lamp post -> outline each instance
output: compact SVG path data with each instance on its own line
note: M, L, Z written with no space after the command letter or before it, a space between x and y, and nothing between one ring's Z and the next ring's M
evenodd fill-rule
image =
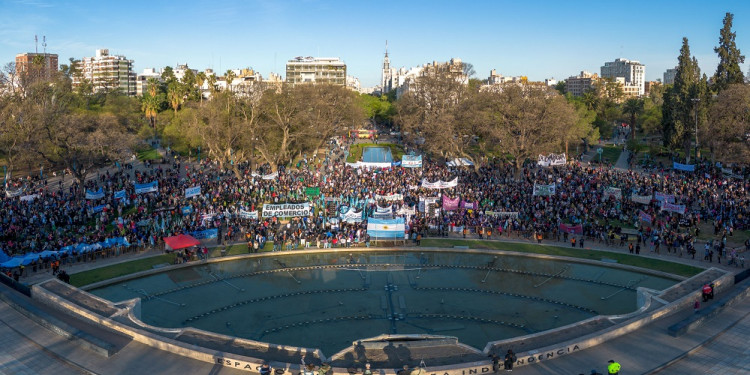
M696 162L698 158L699 160L700 154L698 139L698 127L697 129L698 124L697 109L699 101L700 103L700 98L692 98L691 101L693 102L694 106L695 128L695 154ZM685 152L688 153L690 152Z

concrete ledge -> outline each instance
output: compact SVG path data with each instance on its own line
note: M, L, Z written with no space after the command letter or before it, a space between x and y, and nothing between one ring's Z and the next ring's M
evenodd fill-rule
M17 297L4 292L0 292L0 300L6 303L21 314L38 324L63 337L72 341L83 348L105 357L109 357L115 353L115 346L80 330L52 316L46 312L24 301Z
M743 299L750 295L750 282L746 282L741 285L737 285L736 289L717 301L713 304L690 317L683 320L669 327L668 331L671 336L676 337L682 336L691 330L699 326L708 320L713 318L722 312L727 308L737 303L742 302Z

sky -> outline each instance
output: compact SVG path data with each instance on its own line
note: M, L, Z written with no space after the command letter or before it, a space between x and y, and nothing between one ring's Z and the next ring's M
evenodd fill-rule
M714 50L726 11L733 13L738 48L750 55L750 1L633 0L628 2L559 0L429 1L350 0L346 1L286 0L138 1L0 0L0 66L13 61L16 54L35 51L34 35L39 37L38 51L42 51L42 36L46 36L48 53L58 53L61 65L73 57L78 59L94 55L96 49L104 48L135 61L135 71L187 63L193 69L213 68L216 72L251 67L267 78L269 72L284 74L286 61L297 56L340 57L347 65L347 74L360 79L363 87L379 85L386 39L392 67L411 67L456 57L473 64L477 78L486 79L492 69L505 76L528 76L530 80L564 79L584 71L599 73L602 64L620 57L645 63L647 80L661 79L665 70L676 66L682 37L688 37L692 54L698 59L702 72L712 76L719 61ZM750 63L749 59L741 68L747 74Z

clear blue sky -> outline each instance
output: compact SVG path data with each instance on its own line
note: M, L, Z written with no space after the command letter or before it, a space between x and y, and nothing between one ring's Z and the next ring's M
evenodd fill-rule
M682 37L686 36L703 72L713 75L718 60L714 52L725 11L735 13L734 25L739 49L750 56L750 1L665 1L661 0L618 2L604 1L376 1L360 0L338 1L225 0L203 1L108 1L0 0L0 64L13 61L17 53L34 52L34 36L46 36L49 52L58 54L62 63L73 57L93 56L96 48L109 48L111 53L122 54L134 60L138 74L145 68L188 63L190 67L202 70L210 67L222 72L232 68L252 67L266 76L272 71L283 74L286 60L298 56L341 57L348 64L348 74L359 78L364 87L379 83L385 40L388 40L392 67L408 67L457 57L474 64L478 78L486 78L492 68L505 76L526 75L533 81L551 77L562 79L584 70L598 72L602 63L620 57L641 61L646 66L647 80L660 79L665 70L676 65ZM743 71L747 73L748 64L743 64Z

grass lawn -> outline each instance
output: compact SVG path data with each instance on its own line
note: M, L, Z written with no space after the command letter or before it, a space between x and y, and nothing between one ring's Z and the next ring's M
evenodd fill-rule
M139 149L137 152L137 158L142 161L150 160L154 160L161 159L161 155L159 154L157 150L152 147L146 147L148 148Z
M175 253L171 254L165 254L152 257L134 260L81 272L70 275L71 279L71 284L77 287L117 277L151 269L156 265L166 263L172 265L175 259Z
M594 250L553 246L541 246L533 244L499 242L491 241L452 239L423 239L420 246L435 247L470 246L470 248L503 250L520 252L572 257L593 260L599 260L606 258L615 260L620 264L627 265L664 272L687 277L694 276L704 270L697 267L655 259L625 254Z
M609 162L615 165L622 151L621 146L602 146L603 150L602 156L602 162ZM595 154L592 160L598 162L599 158L598 154Z
M347 158L347 162L353 163L361 160L363 148L368 147L390 147L392 155L394 161L399 161L403 157L404 151L402 146L390 143L381 143L377 144L371 143L363 143L361 144L355 144L350 147L349 151L349 155Z
M750 231L746 230L736 230L733 232L733 236L727 236L728 247L744 247L744 243L750 236ZM706 241L712 239L717 241L721 241L721 235L713 235L713 226L711 222L702 221L699 225L700 233L698 237L699 240Z

